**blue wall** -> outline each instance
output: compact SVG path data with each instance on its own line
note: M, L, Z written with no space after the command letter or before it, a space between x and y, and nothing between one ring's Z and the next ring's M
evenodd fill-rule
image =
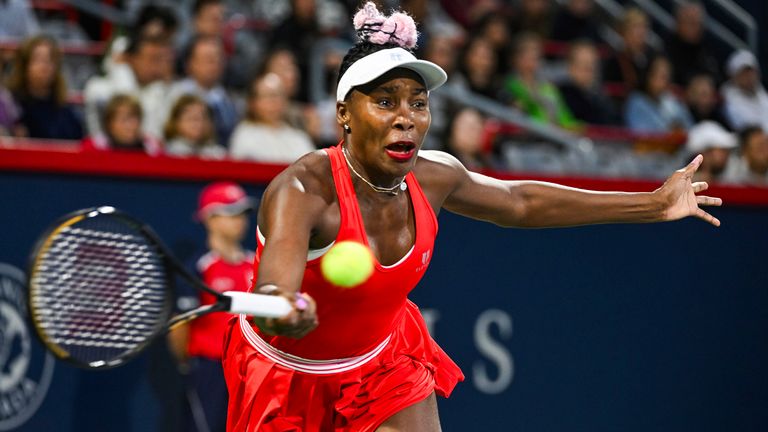
M696 220L650 225L614 225L552 230L506 230L446 213L440 215L440 233L430 271L412 297L423 309L437 341L460 364L467 377L450 399L439 401L444 431L487 430L542 431L681 431L768 431L768 262L768 208L725 208L714 211L724 224L718 230ZM107 204L119 207L150 223L180 255L187 255L202 241L203 231L191 218L201 183L154 181L0 173L0 199L6 210L0 214L0 262L23 268L33 241L56 217L78 208ZM125 367L105 372L84 372L57 361L52 382L41 407L18 431L166 431L163 421L173 422L178 381L162 344L156 344L150 351ZM35 343L32 354L42 359L42 349ZM258 195L262 188L248 186L251 193Z

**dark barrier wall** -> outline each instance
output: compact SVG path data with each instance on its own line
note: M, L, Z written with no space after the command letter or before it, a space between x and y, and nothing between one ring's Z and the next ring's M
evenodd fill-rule
M614 225L552 230L506 230L446 213L439 215L440 231L430 271L411 297L423 310L435 337L468 376L448 400L439 400L444 431L490 430L511 431L768 431L768 225L768 207L734 205L713 211L724 223L719 230L697 220L651 225ZM4 314L0 378L0 430L39 431L163 431L171 429L182 390L162 342L125 367L105 372L85 372L47 358L28 329L8 324L18 321L9 308L20 303L18 276L9 265L23 270L33 241L55 218L77 208L107 204L119 207L146 221L183 257L202 243L203 230L191 220L197 195L205 181L100 176L0 171L0 264L0 309ZM264 185L248 184L248 191L258 196Z

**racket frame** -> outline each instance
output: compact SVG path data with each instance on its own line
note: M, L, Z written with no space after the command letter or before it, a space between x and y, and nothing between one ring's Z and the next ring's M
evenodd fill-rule
M126 213L109 206L101 206L74 211L61 217L51 224L37 240L28 258L28 287L27 306L30 312L29 319L37 337L46 348L58 358L78 367L93 370L102 370L117 367L129 361L139 354L159 336L169 330L207 313L230 310L231 297L217 292L204 284L187 269L170 251L151 227ZM96 217L101 215L115 216L140 232L149 243L156 248L164 268L166 289L163 309L155 327L145 341L113 360L87 363L75 359L63 348L49 339L47 334L41 329L42 325L36 313L36 308L31 305L37 288L33 282L36 276L40 259L50 246L53 239L61 230L87 218ZM216 302L172 317L172 305L176 292L174 273L196 288L212 295L216 298Z

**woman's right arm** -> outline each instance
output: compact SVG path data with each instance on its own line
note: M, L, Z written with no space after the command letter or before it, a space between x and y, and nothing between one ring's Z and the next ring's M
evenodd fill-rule
M257 279L254 287L256 292L269 292L274 291L295 303L303 278L311 234L329 204L323 193L322 179L314 173L310 162L321 156L313 154L291 166L273 180L265 192L260 206L258 220L259 228L266 240L261 252ZM314 301L305 294L301 294L309 304L306 308L297 307L287 317L277 320L257 319L253 320L264 332L295 337L301 337L317 326Z

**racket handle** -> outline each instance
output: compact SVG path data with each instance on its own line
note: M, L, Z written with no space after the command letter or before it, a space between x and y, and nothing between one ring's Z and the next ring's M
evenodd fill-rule
M268 318L280 318L288 314L293 308L286 298L278 296L232 291L221 293L230 298L231 302L229 308L229 312L236 314L243 314Z

